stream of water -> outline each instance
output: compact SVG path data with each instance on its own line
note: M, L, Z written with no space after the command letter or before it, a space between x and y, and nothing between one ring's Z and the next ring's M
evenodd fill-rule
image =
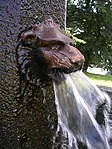
M77 141L81 142L86 145L87 149L110 149L109 141L111 137L111 121L109 118L109 114L111 107L111 101L108 95L100 90L82 71L78 71L70 74L66 74L61 72L56 72L56 80L54 80L53 84L55 93L56 103L58 118L58 128L60 127L62 128L63 134L67 139L68 137L68 149L78 149L78 146ZM103 110L104 119L102 124L99 124L97 120L96 121L97 110L99 105L104 105Z

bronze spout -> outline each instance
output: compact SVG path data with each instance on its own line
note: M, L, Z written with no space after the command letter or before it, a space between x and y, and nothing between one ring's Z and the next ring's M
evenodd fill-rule
M53 69L59 69L65 72L71 72L76 71L82 69L84 62L84 57L80 52L79 50L72 46L73 45L73 41L69 36L65 34L63 30L60 29L59 25L55 24L51 19L48 19L43 22L38 24L32 25L32 28L28 31L22 33L21 36L21 40L23 45L31 46L33 51L34 49L36 52L36 57L37 65L41 64L40 59L47 65L44 67L47 67L47 72L45 72L49 74ZM38 61L39 58L39 63Z

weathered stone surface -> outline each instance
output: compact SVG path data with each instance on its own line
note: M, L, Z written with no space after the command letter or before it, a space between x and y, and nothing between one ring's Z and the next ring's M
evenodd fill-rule
M54 95L53 91L52 84L39 83L35 76L32 80L25 75L27 70L27 64L23 73L21 70L19 60L20 62L22 58L22 60L27 63L27 59L23 60L24 56L28 55L27 54L27 50L17 50L20 48L18 42L18 35L24 30L25 30L33 24L38 23L45 20L45 19L52 18L56 23L60 24L62 28L64 28L65 10L65 1L59 0L16 0L18 1L12 0L1 0L0 3L0 47L1 45L0 52L0 149L52 149L52 141L57 122L56 111L54 101ZM32 70L35 68L31 66Z

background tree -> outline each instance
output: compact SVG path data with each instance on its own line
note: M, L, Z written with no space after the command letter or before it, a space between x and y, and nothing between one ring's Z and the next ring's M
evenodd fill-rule
M76 36L76 37L85 41L87 43L85 44L77 44L77 46L81 51L84 55L86 60L85 65L85 69L87 69L89 65L90 66L97 66L102 67L105 69L107 69L112 70L112 4L111 0L101 0L103 1L95 0L68 0L67 9L67 27L71 28L71 33Z

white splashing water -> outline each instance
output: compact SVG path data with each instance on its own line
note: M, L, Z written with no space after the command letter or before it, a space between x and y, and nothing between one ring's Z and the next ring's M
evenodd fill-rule
M91 81L83 72L79 71L69 74L62 73L58 72L56 74L56 79L53 83L55 94L58 118L58 127L59 129L59 125L63 131L63 135L67 138L69 142L68 149L74 149L73 144L75 144L75 149L78 149L77 141L79 141L85 144L86 145L88 149L110 149L109 142L108 144L110 137L111 139L111 130L110 125L111 121L109 120L109 116L108 112L110 111L111 107L111 101L109 97L106 93L101 92L99 88L91 82ZM97 122L95 118L96 116L96 112L99 105L103 104L104 103L105 103L104 114L105 125L100 126Z

